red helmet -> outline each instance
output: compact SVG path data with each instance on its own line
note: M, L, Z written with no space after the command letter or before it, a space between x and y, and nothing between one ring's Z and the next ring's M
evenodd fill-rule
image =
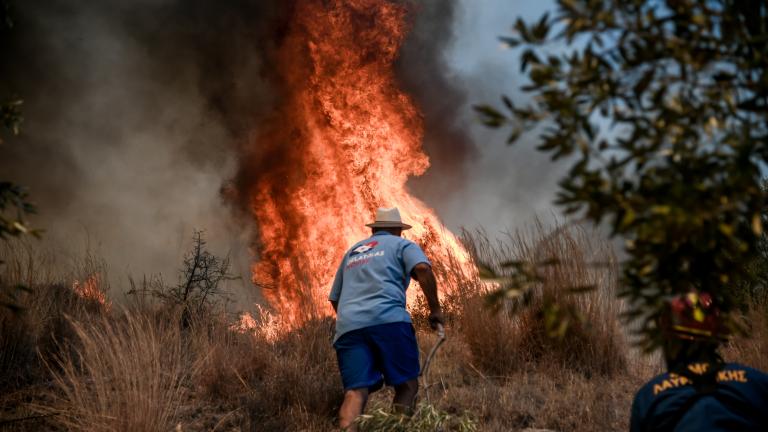
M665 329L681 339L702 340L723 339L725 333L722 326L719 308L714 304L712 296L705 292L691 291L685 294L678 295L669 300L669 306L667 316L663 321Z

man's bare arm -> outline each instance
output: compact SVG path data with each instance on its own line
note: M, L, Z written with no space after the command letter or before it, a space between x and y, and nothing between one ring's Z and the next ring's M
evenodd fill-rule
M439 301L437 289L437 283L433 272L431 266L425 263L419 263L412 270L412 277L417 280L426 298L430 311L429 320L432 328L436 328L438 323L444 325L444 319Z

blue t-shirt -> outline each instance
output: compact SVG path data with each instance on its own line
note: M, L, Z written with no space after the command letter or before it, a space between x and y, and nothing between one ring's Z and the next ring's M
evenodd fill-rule
M696 431L710 432L717 431L768 431L768 375L758 370L735 363L727 363L722 370L718 372L716 390L712 393L698 394L688 378L672 373L666 373L656 377L642 387L635 397L632 408L630 427L630 432L663 431L677 432ZM697 363L687 366L695 374L701 374L709 365L705 363ZM681 409L687 409L682 414Z
M412 322L406 308L406 290L410 282L411 271L419 263L430 263L421 248L413 242L387 232L379 231L370 237L355 244L345 255L337 271L329 297L331 301L338 302L335 341L346 332L370 326L396 322Z

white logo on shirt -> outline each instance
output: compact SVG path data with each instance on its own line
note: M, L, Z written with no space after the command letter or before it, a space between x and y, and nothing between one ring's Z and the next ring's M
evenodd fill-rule
M347 261L346 269L348 269L362 265L366 264L371 261L372 258L384 256L386 251L376 251L378 252L373 252L366 254L360 254L350 257Z
M374 248L368 244L364 244L352 250L357 254L364 253Z

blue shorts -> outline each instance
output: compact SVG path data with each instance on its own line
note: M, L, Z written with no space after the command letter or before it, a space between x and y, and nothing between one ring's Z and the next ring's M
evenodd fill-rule
M380 389L384 383L389 386L395 386L418 377L420 371L418 346L416 341L414 328L410 322L397 322L368 327L355 330L343 334L334 344L344 387L345 390L361 388L368 388L370 392Z

